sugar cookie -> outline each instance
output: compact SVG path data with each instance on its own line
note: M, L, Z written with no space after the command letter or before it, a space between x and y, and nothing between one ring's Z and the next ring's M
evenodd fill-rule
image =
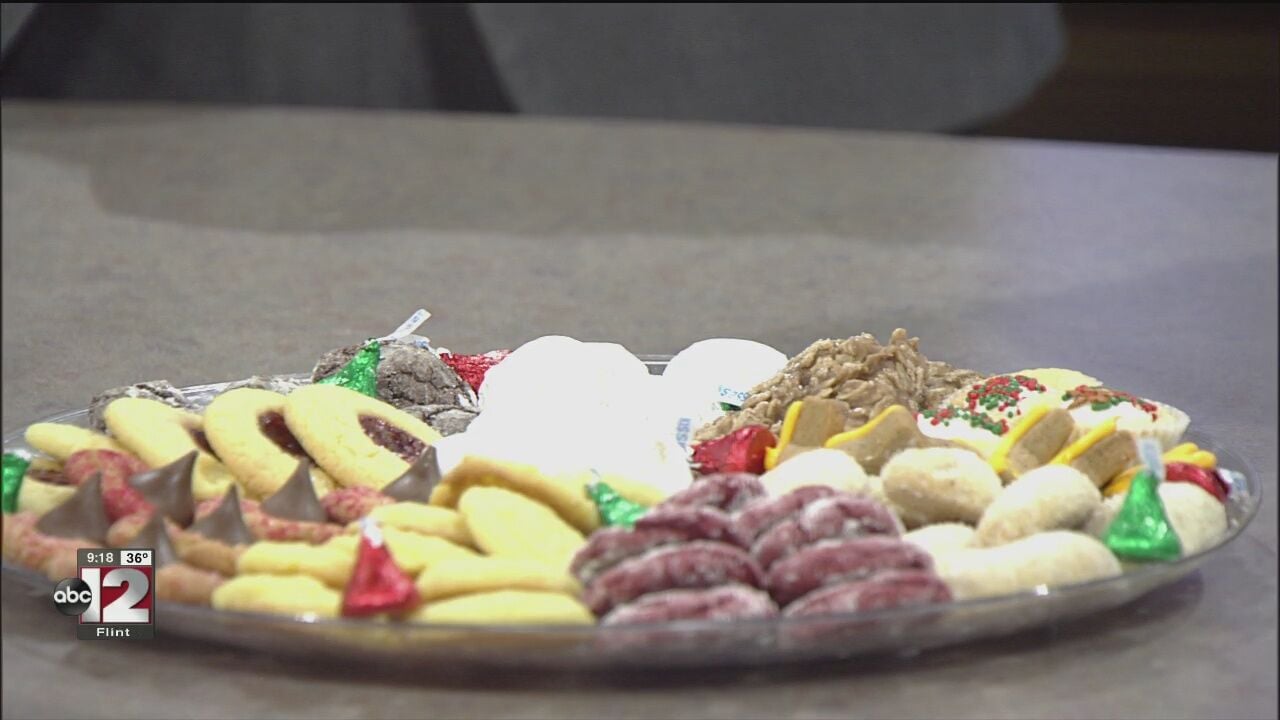
M174 408L155 400L125 397L113 401L104 411L105 423L120 443L151 467L160 467L173 463L194 450L200 451L193 474L193 494L198 501L221 497L235 481L234 475L214 456L203 433L201 416Z
M570 625L593 625L595 617L581 602L562 593L519 590L503 590L461 596L425 605L411 616L412 620L425 623L521 625L526 624Z
M333 385L310 385L298 389L286 397L284 415L288 428L311 457L340 485L349 487L359 485L380 489L401 476L429 445L440 439L439 433L417 419L385 403L344 387Z
M210 444L224 464L237 476L248 497L255 499L266 498L281 488L291 476L301 459L311 459L285 423L284 414L286 396L265 390L245 387L225 392L214 398L204 412L203 426ZM322 468L312 466L311 477L317 496L322 497L334 488L334 482Z
M488 554L537 561L559 570L567 570L573 556L585 542L583 535L567 523L548 507L517 493L497 487L471 487L459 499L458 507L478 547Z

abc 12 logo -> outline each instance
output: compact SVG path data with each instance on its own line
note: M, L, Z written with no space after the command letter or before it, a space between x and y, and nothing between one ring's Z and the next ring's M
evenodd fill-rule
M64 579L57 584L53 594L54 606L65 615L78 616L77 636L82 639L151 639L155 633L154 553L149 549L125 549L121 550L79 549L78 554L78 577Z

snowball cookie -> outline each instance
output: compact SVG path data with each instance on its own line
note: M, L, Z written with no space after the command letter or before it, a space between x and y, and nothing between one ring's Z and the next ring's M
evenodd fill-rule
M1088 477L1074 468L1064 465L1045 465L1024 474L1000 492L984 512L977 526L976 544L980 546L999 545L1043 531L1058 529L1075 529L1084 525L1102 503L1101 493Z
M976 531L970 526L960 523L939 523L922 527L904 534L901 540L917 545L933 556L945 553L964 549L973 546Z
M955 448L914 448L904 450L893 457L884 465L880 473L885 493L894 506L909 514L917 515L932 523L955 521L976 525L987 507L999 493L1004 485L989 464L973 451Z
M760 482L771 496L780 496L802 486L823 485L837 490L858 494L873 494L871 482L863 469L853 457L841 451L832 449L812 449L795 456L760 476Z
M548 415L563 417L580 410L597 410L621 398L635 395L634 389L650 374L644 363L620 345L609 343L585 343L566 336L543 336L522 345L488 371L478 396L482 412L514 413L522 417L544 418Z
M767 345L750 340L730 338L712 338L696 342L676 354L668 364L662 375L665 382L690 400L689 410L693 428L698 428L723 414L720 403L741 406L755 386L768 380L784 367L789 359L783 353Z
M1216 545L1228 531L1228 520L1225 506L1209 493L1192 483L1184 482L1163 482L1157 488L1170 521L1181 543L1183 557L1199 553ZM1107 498L1096 510L1085 525L1084 531L1097 538L1103 538L1127 497L1127 493Z
M1119 575L1122 571L1120 563L1107 547L1095 538L1079 532L1056 530L1036 534L994 547L964 549L943 553L934 557L937 574L947 583L956 600L1004 595L1033 590L1039 586L1053 587L1090 581Z

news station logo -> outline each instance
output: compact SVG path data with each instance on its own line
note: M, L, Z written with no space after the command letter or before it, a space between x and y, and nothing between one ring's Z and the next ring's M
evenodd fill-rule
M56 585L53 595L54 606L65 615L78 616L77 637L81 639L151 639L155 637L154 554L153 549L77 549L78 577L64 579Z

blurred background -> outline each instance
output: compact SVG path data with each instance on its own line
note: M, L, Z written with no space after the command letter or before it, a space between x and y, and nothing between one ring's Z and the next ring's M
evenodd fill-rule
M0 90L4 98L165 101L413 109L591 117L619 117L932 132L1280 152L1280 11L1275 3L939 4L507 4L307 3L61 4L4 3Z

